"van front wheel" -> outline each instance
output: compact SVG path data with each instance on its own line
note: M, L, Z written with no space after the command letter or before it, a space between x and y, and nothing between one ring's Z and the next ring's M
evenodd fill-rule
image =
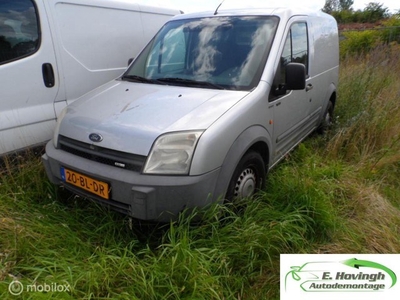
M266 175L265 164L260 154L254 151L250 151L244 155L238 164L236 168L229 184L227 193L226 198L229 201L253 196L256 192L264 187L265 179Z

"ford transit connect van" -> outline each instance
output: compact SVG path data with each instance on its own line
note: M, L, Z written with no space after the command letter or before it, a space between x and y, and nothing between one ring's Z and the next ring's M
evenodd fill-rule
M137 55L165 22L181 11L137 4L131 1L115 0L0 0L0 156L10 152L46 142L51 139L56 123L56 118L64 107L89 91L121 75L126 68L129 59Z
M263 186L266 174L280 159L313 131L329 124L335 104L338 79L338 37L337 24L331 16L323 13L278 8L235 10L192 14L176 16L164 26L145 48L121 77L89 93L65 109L59 119L53 140L47 144L43 160L48 176L53 183L63 185L75 193L95 200L136 218L148 220L168 220L186 208L201 207L213 202L251 196Z

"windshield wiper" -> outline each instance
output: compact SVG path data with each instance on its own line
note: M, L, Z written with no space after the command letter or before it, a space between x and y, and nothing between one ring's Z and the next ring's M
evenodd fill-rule
M170 77L166 77L168 78L158 78L157 81L165 83L175 84L182 85L186 85L202 87L211 88L221 89L225 89L223 86L209 82L203 81L199 81L190 79L178 78Z
M166 84L155 79L149 79L141 76L135 75L124 75L120 78L123 80L125 80L133 82L149 83L154 84Z

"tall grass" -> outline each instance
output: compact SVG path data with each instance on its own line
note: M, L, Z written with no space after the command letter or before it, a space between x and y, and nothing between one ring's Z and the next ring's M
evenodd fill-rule
M341 97L337 107L337 113L339 122L343 123L336 135L328 144L331 157L343 157L363 161L372 159L375 164L382 163L390 157L397 162L400 146L400 104L399 100L400 94L400 79L399 75L400 67L400 58L398 54L399 46L381 46L372 51L360 64L359 59L352 57L345 60L342 72L340 89Z
M269 174L265 190L254 198L223 206L216 204L203 211L194 211L169 224L151 224L132 220L55 187L48 182L38 157L24 157L6 161L0 172L0 299L17 299L8 292L8 285L13 280L18 280L25 285L53 283L70 285L70 292L23 292L19 298L26 299L279 299L279 253L398 253L400 249L400 189L398 182L400 175L399 108L400 74L397 51L387 47L378 49L365 57L348 57L341 63L340 86L336 110L336 125L327 135L310 137L293 152ZM203 219L193 223L199 213Z

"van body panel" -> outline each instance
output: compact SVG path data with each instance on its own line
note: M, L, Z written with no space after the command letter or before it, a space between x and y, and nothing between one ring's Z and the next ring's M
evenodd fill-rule
M138 41L150 40L151 36L144 37L139 8L135 11L117 9L113 7L103 7L92 4L87 6L74 3L58 2L52 8L55 18L58 34L53 38L58 39L60 53L59 56L63 66L63 76L66 93L66 98L69 104L85 93L118 76L125 70L128 58L139 52L143 46L143 42L137 43L132 42L133 37ZM130 29L121 31L121 25ZM118 35L118 39L112 38Z
M234 147L238 146L241 152L248 149L257 139L255 139L244 147L244 144L236 144L235 141L242 141L239 137L246 138L245 132L248 132L249 128L263 128L256 132L260 134L257 138L263 138L270 141L274 125L268 122L273 119L273 110L269 107L268 98L265 96L269 88L268 84L260 82L257 88L239 101L213 124L210 128L204 132L198 145L192 162L191 175L198 175L220 167L226 158L229 151L235 151ZM236 165L241 156L232 158L234 161L227 162Z
M271 144L271 137L268 131L263 127L259 125L253 125L245 130L238 136L229 149L223 161L213 195L226 195L229 183L231 179L233 173L240 160L249 149L252 145L260 144L264 145L268 151L267 153L263 153L263 158L266 163L269 161L269 157L272 157L272 153L269 151L273 148ZM216 200L223 201L222 196Z
M165 132L192 130L205 130L227 110L244 96L247 92L235 93L210 89L198 89L169 86L135 83L120 81L113 81L89 93L87 98L68 106L68 113L61 124L59 134L77 140L87 143L92 143L89 137L92 132L103 136L102 147L147 156L153 143L158 136ZM96 109L96 114L88 117L92 110ZM111 104L113 109L109 110Z
M53 183L64 185L75 193L86 196L139 219L168 221L187 208L202 207L215 201L223 201L231 189L253 188L253 184L259 184L254 165L263 164L256 172L270 169L321 124L330 100L335 99L338 80L338 44L337 25L333 18L323 13L280 8L261 10L219 10L217 16L210 12L176 16L162 28L121 77L89 93L71 105L61 121L54 140L47 144L43 161L48 175ZM110 200L102 199L65 181L60 173L65 168L110 183ZM288 90L286 83L294 73L301 79ZM134 161L136 168L128 169L129 160ZM169 165L176 166L180 173L174 173ZM231 62L240 63L231 67ZM178 169L183 164L189 167Z
M8 0L0 3L0 12L2 16L0 23L0 155L43 143L50 139L55 127L57 115L64 107L91 90L119 76L126 68L129 59L135 57L162 25L174 15L181 13L177 10L148 6L121 0L45 0Z
M136 218L146 220L169 220L185 209L201 206L203 207L213 202L213 200L210 190L214 190L219 173L218 169L208 173L197 176L187 176L183 177L154 175L150 175L144 176L140 174L106 165L99 163L88 162L88 160L68 153L60 153L50 141L46 146L46 153L42 158L47 173L52 175L48 178L55 184L63 184L59 176L61 166L75 170L77 165L79 165L80 170L92 178L107 181L112 187L112 199L108 200L101 199L100 197L93 198L93 195L78 188L68 187L72 191L85 197L89 197L105 205L110 205L113 209ZM160 203L159 199L164 199Z

